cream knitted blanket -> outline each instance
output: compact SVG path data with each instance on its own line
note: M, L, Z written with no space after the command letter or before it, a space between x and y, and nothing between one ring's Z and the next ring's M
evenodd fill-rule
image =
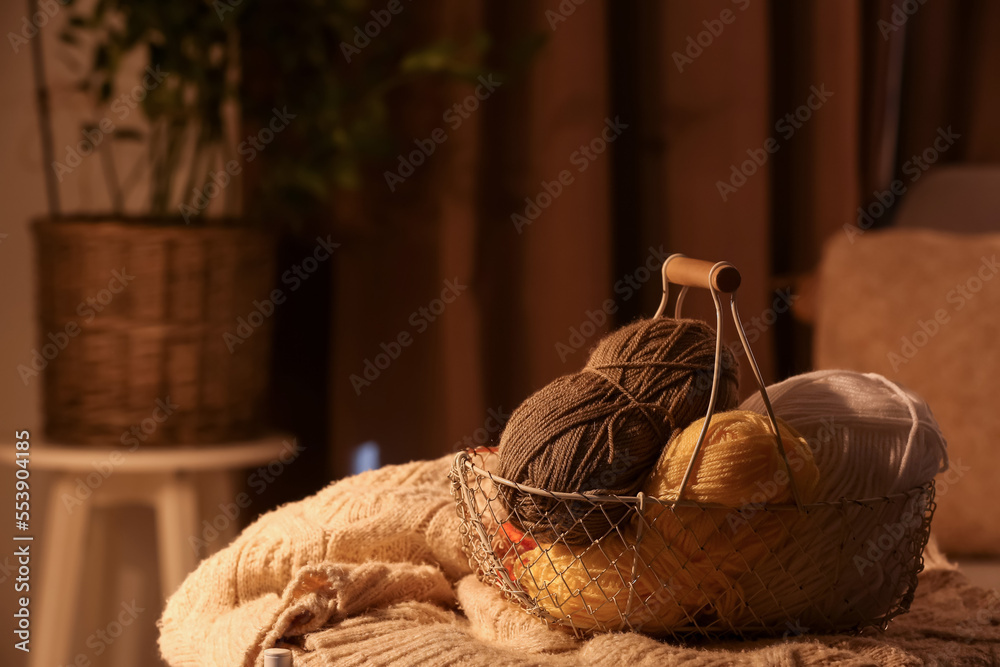
M635 633L606 634L584 641L551 629L500 598L495 590L475 580L459 544L457 513L446 476L451 464L452 457L388 467L336 482L312 497L278 508L248 527L231 545L202 562L168 602L160 623L162 656L171 666L262 667L264 649L278 645L293 649L296 667L355 665L467 665L500 666L651 665L919 665L1000 664L1000 593L974 588L932 548L924 555L927 563L910 613L895 620L885 635L860 637L803 635L768 641L719 643L694 648L663 643Z

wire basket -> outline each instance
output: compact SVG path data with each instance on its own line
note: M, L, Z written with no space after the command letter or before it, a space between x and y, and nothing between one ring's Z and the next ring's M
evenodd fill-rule
M462 545L480 581L498 587L503 596L549 624L568 628L580 637L596 632L628 630L680 640L851 632L872 628L885 629L892 618L907 611L912 602L935 507L933 481L902 493L876 498L802 503L763 381L741 325L735 298L740 276L730 264L704 262L673 255L663 265L664 297L656 316L663 315L671 282L683 284L674 313L678 317L688 286L706 287L712 294L717 314L715 368L708 414L680 487L668 498L560 493L516 483L493 474L498 458L495 448L468 449L457 454L451 474L452 489L459 510ZM786 469L794 503L762 503L733 507L682 499L707 432L718 388L723 335L721 293L729 293L733 319L756 380ZM572 524L522 520L518 506L509 507L500 499L503 486L516 490L534 510L547 509L572 518ZM588 526L610 527L595 535ZM582 530L588 539L581 545L576 537Z

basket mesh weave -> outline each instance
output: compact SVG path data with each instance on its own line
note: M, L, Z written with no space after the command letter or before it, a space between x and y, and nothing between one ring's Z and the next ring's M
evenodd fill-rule
M462 452L456 458L451 477L461 523L462 545L481 581L499 588L503 596L550 624L568 627L579 636L601 631L630 630L677 639L769 636L810 633L856 632L869 627L884 629L892 618L907 611L913 598L934 508L934 482L900 494L873 499L812 503L804 506L765 504L733 508L691 501L670 501L644 497L604 497L554 493L515 484L492 474L497 458L494 450L479 449ZM508 485L550 507L554 500L582 526L590 515L625 505L628 510L602 535L591 535L589 544L568 545L554 526L524 534L516 508L511 514L498 499L498 485Z

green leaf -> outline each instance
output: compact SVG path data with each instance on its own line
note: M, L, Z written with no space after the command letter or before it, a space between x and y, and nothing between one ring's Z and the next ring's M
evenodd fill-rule
M149 144L152 205L169 208L170 187L194 168L201 173L204 158L228 157L233 149L225 143L235 130L237 143L243 139L242 127L230 128L222 112L228 101L237 96L243 123L267 123L276 108L286 108L297 117L261 154L259 190L248 193L248 211L281 212L281 217L300 220L323 210L333 188L359 188L369 165L404 148L393 134L393 120L406 111L398 106L397 91L405 86L407 95L420 96L422 87L437 85L440 79L473 80L485 71L480 64L492 45L488 32L478 30L451 40L428 38L414 10L408 9L348 63L340 49L341 41L353 43L356 28L372 20L370 10L383 8L385 0L219 0L236 6L220 20L211 0L92 0L83 4L68 0L78 8L70 13L62 42L88 54L90 69L78 84L98 104L110 101L123 64L146 60L170 76L147 92L140 109L149 121L149 132L140 131L130 115L132 127L116 128L114 139ZM526 45L514 44L490 71L498 77L511 75L508 67L531 59L543 39L533 34ZM233 44L240 45L239 62L232 62ZM242 81L233 82L230 68L239 68ZM193 161L188 147L196 145Z
M452 67L455 62L454 55L456 50L454 44L448 41L442 41L424 48L407 54L400 63L400 71L405 73L445 71Z

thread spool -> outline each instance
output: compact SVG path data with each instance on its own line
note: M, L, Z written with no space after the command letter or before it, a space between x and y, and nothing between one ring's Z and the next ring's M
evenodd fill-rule
M681 556L666 548L655 539L638 541L634 532L626 530L620 535L614 532L589 545L541 544L513 561L509 569L525 591L543 609L556 618L570 620L577 629L613 631L631 629L654 634L667 632L686 624L704 625L721 615L731 615L738 603L738 597L726 578L700 557Z
M715 332L709 325L697 320L657 318L638 321L609 334L595 346L583 371L558 378L528 398L513 412L500 438L498 475L515 482L550 491L581 493L585 495L635 495L672 434L707 412L714 366ZM502 486L499 498L525 530L542 539L584 545L609 533L624 517L628 508L621 504L597 504L584 499L568 504ZM734 407L737 400L737 363L730 351L723 346L718 396L716 410Z
M652 503L646 519L671 547L687 553L702 551L711 563L732 576L751 569L786 532L785 526L772 514L759 511L765 504L784 504L793 502L792 485L793 478L802 503L814 499L819 474L807 442L785 422L778 420L782 442L788 461L787 467L780 453L768 419L754 412L734 410L713 415L682 499L724 505L726 509L677 506L670 508ZM688 426L673 439L656 464L644 488L647 495L666 500L677 500L682 480L691 459L704 422L704 417Z
M293 659L292 653L289 649L279 648L272 648L264 650L264 667L293 667L292 659Z

